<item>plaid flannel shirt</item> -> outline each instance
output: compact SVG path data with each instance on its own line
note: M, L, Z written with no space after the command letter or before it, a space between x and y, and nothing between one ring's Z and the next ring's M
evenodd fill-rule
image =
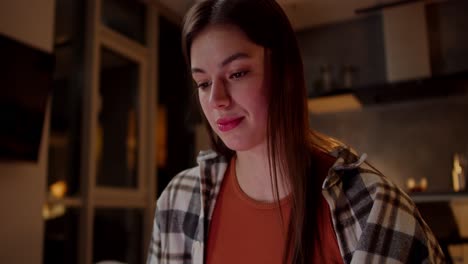
M337 159L322 185L322 192L329 205L332 216L332 220L342 258L344 263L445 263L443 254L432 232L423 220L411 199L401 190L380 173L364 167L365 154L359 158L347 148L339 147L330 152ZM147 264L205 263L205 249L211 219L224 175L229 161L214 152L201 152L197 160L200 166L180 172L170 183L157 201L152 237L147 260Z

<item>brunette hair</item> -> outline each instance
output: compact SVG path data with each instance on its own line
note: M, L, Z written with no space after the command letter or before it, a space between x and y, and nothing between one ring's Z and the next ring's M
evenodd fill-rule
M318 238L316 219L321 193L321 180L310 173L314 165L311 156L311 148L316 147L328 150L334 143L326 137L320 135L309 129L307 98L301 55L294 31L287 17L275 0L206 0L197 3L189 10L184 19L182 41L183 50L187 63L190 67L190 50L192 42L202 30L211 25L234 25L244 32L249 39L256 44L264 47L267 52L267 69L269 73L268 120L267 135L270 173L272 177L272 189L278 202L278 175L286 175L286 185L290 187L292 198L292 203L283 262L302 263L310 263L315 242ZM213 149L228 158L233 157L234 151L228 148L212 130L205 118L205 123L209 132Z

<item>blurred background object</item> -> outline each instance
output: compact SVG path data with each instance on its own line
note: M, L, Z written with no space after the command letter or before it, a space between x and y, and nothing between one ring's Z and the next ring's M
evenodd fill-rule
M48 99L52 90L53 60L53 55L48 53L34 48L0 34L0 57L2 60L0 67L0 160L7 161L37 161L39 156L39 151Z
M26 160L19 157L0 161L0 211L7 212L0 224L0 263L75 263L86 264L104 261L139 263L144 261L151 231L155 200L176 173L194 165L197 153L210 145L196 101L197 97L181 52L181 19L194 0L18 0L0 2L0 51L3 60L0 64L0 95L15 93L26 98L37 92L37 122L29 118L18 119L10 110L1 112L0 144L13 144L4 132L10 124L8 135L29 135L34 149ZM468 2L464 0L429 1L331 0L278 0L295 29L304 64L311 127L346 142L358 151L368 153L370 162L410 194L454 263L468 263L468 223L468 194L466 190L466 160L468 141L468 16ZM4 43L11 43L25 50L20 57L9 52ZM6 109L11 100L1 96L0 109ZM34 128L28 129L27 121L34 123ZM15 85L5 83L15 79ZM27 241L28 252L23 250Z
M466 191L466 187L467 165L467 160L466 155L465 155L461 153L457 153L454 155L453 166L452 176L453 178L453 189L455 192Z

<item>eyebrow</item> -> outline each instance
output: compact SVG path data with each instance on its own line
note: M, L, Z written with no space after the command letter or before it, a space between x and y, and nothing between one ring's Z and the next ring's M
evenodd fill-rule
M244 59L252 57L248 54L244 52L238 52L226 58L219 66L219 67L223 67L232 62L239 59ZM191 71L193 73L202 73L206 72L202 69L198 68L192 68Z

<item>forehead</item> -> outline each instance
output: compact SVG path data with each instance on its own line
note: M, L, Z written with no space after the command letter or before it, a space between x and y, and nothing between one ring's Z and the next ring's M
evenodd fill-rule
M239 52L245 53L250 56L248 57L262 59L264 50L262 46L260 46L249 40L245 33L235 26L227 25L211 25L200 32L194 39L190 48L190 58L192 66L196 67L200 67L206 64L218 64L228 57Z

